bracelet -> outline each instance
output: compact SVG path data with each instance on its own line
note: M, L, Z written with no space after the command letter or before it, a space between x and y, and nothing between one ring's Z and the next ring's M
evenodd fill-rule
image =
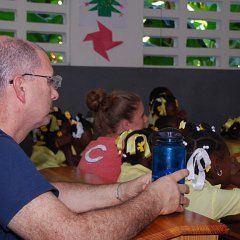
M116 198L117 199L121 202L123 203L124 201L120 198L119 193L119 188L121 184L120 182L117 187Z

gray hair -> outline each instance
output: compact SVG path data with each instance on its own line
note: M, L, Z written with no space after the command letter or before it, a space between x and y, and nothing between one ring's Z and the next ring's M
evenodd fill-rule
M37 68L41 67L41 60L36 50L42 50L40 47L30 42L15 38L3 36L0 39L0 94L4 90L10 80L12 80L16 75L20 75L26 73L31 73Z

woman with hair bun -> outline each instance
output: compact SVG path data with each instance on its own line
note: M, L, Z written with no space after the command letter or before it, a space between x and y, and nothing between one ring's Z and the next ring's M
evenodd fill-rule
M87 106L94 114L94 123L95 131L98 137L97 139L90 142L90 143L83 152L78 167L82 170L102 177L112 182L116 182L121 171L122 155L118 151L115 142L118 135L127 130L135 130L144 128L149 120L145 114L143 102L139 96L133 92L120 90L115 90L109 93L106 92L102 89L93 89L87 93L86 102Z

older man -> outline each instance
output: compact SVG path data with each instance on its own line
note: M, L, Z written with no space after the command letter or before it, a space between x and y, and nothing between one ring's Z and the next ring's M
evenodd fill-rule
M119 185L117 184L96 186L66 183L58 183L50 184L34 167L31 162L18 145L32 129L48 123L49 119L49 114L53 101L59 97L57 90L61 83L61 76L53 76L53 70L47 55L40 47L29 42L14 38L2 36L0 40L0 158L0 183L1 187L0 202L0 239L82 239L128 239L134 236L160 214L167 214L176 211L184 211L183 205L189 202L182 194L189 192L186 185L178 185L177 181L187 176L187 170L182 170L151 183L151 176L147 175L130 182Z

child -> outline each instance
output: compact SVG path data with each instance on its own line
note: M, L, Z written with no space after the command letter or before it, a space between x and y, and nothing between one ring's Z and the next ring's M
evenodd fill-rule
M223 188L227 187L230 183L240 188L240 172L238 172L240 168L240 164L236 164L232 162L228 148L225 142L221 136L216 133L214 128L205 123L202 123L198 126L192 124L188 124L184 132L183 130L184 139L187 143L186 150L187 148L187 160L191 155L195 149L199 148L203 148L207 151L212 162L210 171L206 173L206 177L209 182L213 185L221 184Z
M157 87L152 90L150 94L149 101L149 108L150 112L149 117L149 126L155 126L157 120L162 117L169 116L174 116L180 119L180 121L182 120L186 120L186 111L184 110L179 111L179 106L178 101L171 91L168 88L164 87Z
M240 137L240 117L236 117L234 118L230 118L221 126L220 133L222 136L231 139L239 139Z
M194 190L190 181L186 179L186 183L190 186L190 192L187 197L190 199L190 203L187 209L198 213L213 219L218 220L226 216L240 214L240 169L240 165L231 161L228 149L222 138L216 133L215 133L213 128L206 124L202 124L197 126L194 124L187 124L186 128L183 132L185 143L186 141L187 160L197 148L202 148L206 150L211 160L211 169L206 174L206 178L204 186L202 190ZM135 155L134 161L135 165L133 164L125 166L122 166L122 172L119 178L119 181L127 181L148 172L151 172L151 169L145 166L143 171L143 165L140 169L138 166L142 160L141 158L145 155L143 151L142 155ZM230 190L222 189L230 184L234 184L236 187ZM127 150L128 140L124 144L123 152ZM151 149L151 142L149 142L150 146L149 149ZM137 161L137 156L141 157Z
M31 159L38 170L49 167L55 167L68 165L69 166L76 166L80 159L80 154L92 138L91 123L83 119L79 113L77 119L73 120L69 112L62 113L60 108L54 106L52 113L51 112L52 117L50 123L47 125L34 130L35 146L34 144Z

